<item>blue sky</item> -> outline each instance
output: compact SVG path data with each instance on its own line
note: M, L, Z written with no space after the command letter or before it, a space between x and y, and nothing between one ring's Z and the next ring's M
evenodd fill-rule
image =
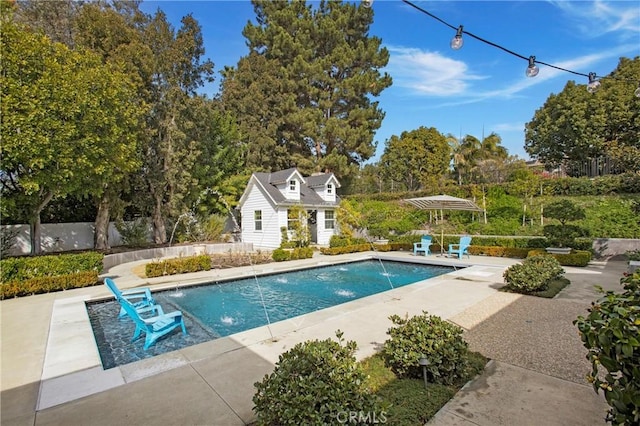
M398 0L373 0L374 19L370 34L381 38L384 46L390 51L390 60L386 70L395 82L377 98L386 116L374 139L378 144L375 160L382 154L387 138L422 126L435 128L445 135L450 133L458 137L469 134L479 138L494 132L502 137L503 144L510 154L529 159L524 150L524 126L552 93L559 93L570 79L586 85L587 78L540 65L538 77L530 78L525 76L527 61L465 35L461 50L452 50L449 46L454 30ZM416 5L454 26L463 25L466 31L526 57L534 55L538 60L581 73L595 72L599 76L607 75L615 69L620 57L633 58L640 55L640 7L637 1L411 1ZM151 14L158 8L162 9L177 29L183 16L191 12L202 26L207 57L214 62L216 71L220 71L226 65L235 66L239 58L249 53L241 30L249 20L256 22L252 5L248 0L168 1L143 1L141 9ZM220 79L218 75L215 83L205 88L204 93L214 96ZM637 87L630 85L630 92Z

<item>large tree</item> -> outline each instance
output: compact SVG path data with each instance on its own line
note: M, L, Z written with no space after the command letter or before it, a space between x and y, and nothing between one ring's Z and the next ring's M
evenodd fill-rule
M227 71L224 76L221 99L238 117L244 138L256 134L256 139L248 141L247 164L248 168L276 169L286 165L296 165L304 171L330 170L343 179L356 172L359 165L375 153L374 133L380 127L384 114L371 99L391 85L391 78L379 70L388 63L389 52L381 46L381 40L368 34L373 17L373 10L355 4L324 0L314 9L303 1L265 1L253 0L257 23L248 23L243 32L251 53L239 61L237 69Z
M601 79L601 86L596 93L588 93L584 85L569 81L560 93L550 95L543 106L535 112L533 119L526 125L525 150L534 158L541 160L549 167L568 166L568 170L577 169L575 166L599 157L608 156L618 162L618 171L640 168L640 99L634 96L634 91L640 78L640 56L632 59L621 58L616 70L607 78Z
M40 253L40 212L51 200L69 195L90 196L101 191L108 182L117 181L136 166L135 155L136 141L133 136L144 110L135 100L135 88L126 74L116 65L103 65L98 55L82 50L71 50L61 43L52 42L48 37L34 33L5 16L2 23L1 51L2 129L3 141L0 151L2 155L2 196L12 204L14 215L22 215L31 225L32 253Z
M397 182L402 182L407 190L412 191L417 190L441 178L448 172L450 159L450 149L446 137L433 128L421 127L412 131L404 132L398 137L394 135L386 142L386 146L380 162L387 176Z
M167 239L165 223L166 217L176 217L184 207L184 198L192 185L198 184L192 172L196 159L200 153L193 129L199 126L190 119L197 90L207 82L213 81L213 63L209 60L203 60L204 51L202 33L199 23L189 14L181 19L181 27L176 31L168 21L164 13L158 10L145 27L145 42L152 49L154 59L149 93L151 113L148 117L148 137L142 141L144 165L142 171L152 201L151 214L155 243L164 243Z

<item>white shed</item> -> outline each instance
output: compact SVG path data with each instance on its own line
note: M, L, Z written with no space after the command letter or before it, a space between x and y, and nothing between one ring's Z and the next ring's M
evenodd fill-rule
M332 173L325 173L304 177L295 167L286 170L270 173L253 173L239 202L241 218L241 242L252 243L257 249L274 249L280 247L282 238L281 227L290 228L288 211L296 205L306 209L309 217L307 225L310 231L312 244L328 245L331 237L339 232L335 214L340 201L336 191L341 185Z

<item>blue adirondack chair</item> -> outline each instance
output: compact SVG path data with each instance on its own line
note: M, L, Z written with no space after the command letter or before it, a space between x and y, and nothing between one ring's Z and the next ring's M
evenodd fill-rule
M418 255L418 253L423 252L425 256L430 254L430 246L432 243L432 237L427 235L423 235L421 239L421 242L418 242L414 243L414 248L413 253L414 255Z
M136 325L135 331L131 341L136 341L144 332L145 336L144 351L154 344L158 339L166 335L178 327L181 327L183 335L187 334L182 314L179 310L165 314L159 304L142 309L148 311L155 311L158 315L147 318L142 318L139 311L125 298L119 298L118 300L125 311L134 321Z
M468 251L468 247L470 246L472 238L469 236L464 236L460 238L459 244L449 244L448 257L452 257L453 254L457 254L458 258L462 260L462 256L466 254L470 258Z
M121 291L110 277L103 280L105 284L115 296L116 300L123 298L127 300L132 304L134 308L138 310L147 308L156 304L156 303L152 296L149 288L138 288ZM126 313L125 309L121 306L119 318L125 317Z

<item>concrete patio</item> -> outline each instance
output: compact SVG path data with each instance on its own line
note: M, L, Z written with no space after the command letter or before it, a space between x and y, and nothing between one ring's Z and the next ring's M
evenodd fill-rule
M432 256L422 257L400 252L379 254L383 258L471 266L439 277L277 323L103 371L83 302L111 296L103 286L1 301L2 402L0 418L3 425L121 424L134 425L160 424L243 425L255 420L252 408L253 384L272 371L279 355L301 341L334 337L337 329L343 330L345 339L357 341L359 359L372 355L386 339L390 314L415 315L425 310L461 325L472 348L493 359L486 372L457 395L430 423L441 425L468 424L542 424L558 424L603 425L607 404L581 378L589 369L575 329L568 321L585 310L597 296L592 284L618 289L625 262L595 262L587 268L565 268L572 285L551 301L499 292L504 269L517 261L512 259L475 257L461 261ZM222 279L363 258L377 255L369 253L338 256L317 256L312 259L141 280L132 271L146 261L117 265L102 275L113 277L121 288L149 286L154 290ZM554 405L545 399L553 395ZM547 417L535 418L545 412Z

